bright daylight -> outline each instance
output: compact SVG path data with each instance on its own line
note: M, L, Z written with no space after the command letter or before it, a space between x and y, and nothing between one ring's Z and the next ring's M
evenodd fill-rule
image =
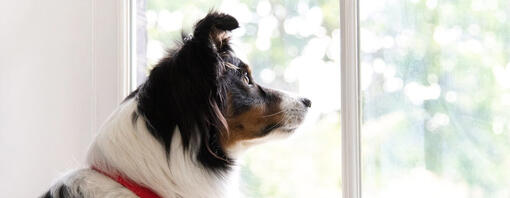
M367 1L360 1L360 35L361 89L363 96L362 153L363 197L427 197L446 198L451 197L484 198L493 197L501 198L510 196L510 161L509 126L510 110L510 37L508 33L510 27L509 2L495 0L481 1L399 0Z

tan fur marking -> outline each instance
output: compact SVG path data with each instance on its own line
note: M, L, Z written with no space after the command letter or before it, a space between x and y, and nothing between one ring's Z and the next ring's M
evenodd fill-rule
M266 105L259 105L253 107L249 110L237 116L233 117L228 117L227 120L230 130L228 134L221 137L221 143L223 148L227 149L235 144L240 141L252 139L260 137L263 129L270 124L279 123L283 117L283 113L277 113L281 111L277 106L279 105L271 105L271 107L267 107Z

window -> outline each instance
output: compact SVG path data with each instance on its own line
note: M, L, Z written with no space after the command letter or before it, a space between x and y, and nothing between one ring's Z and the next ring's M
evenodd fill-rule
M339 2L335 0L257 1L238 0L194 1L138 0L137 63L133 84L140 83L154 64L163 54L164 49L179 37L181 28L190 29L193 22L213 7L226 11L237 17L241 23L241 28L233 32L236 52L253 66L256 79L263 84L295 92L311 98L314 104L308 120L302 128L291 140L272 143L252 149L245 157L242 167L242 191L249 197L339 197L342 184L345 197L366 197L510 197L510 158L506 157L510 150L510 110L510 43L509 2L500 0L363 0L342 0L343 58L342 62L343 102L344 151L340 155L340 35ZM343 182L339 177L343 166Z
M360 4L360 56L362 107L362 181L363 197L510 197L510 159L507 155L510 151L510 119L510 25L510 2L499 0L443 0L362 0Z
M165 49L174 45L174 41L180 39L181 29L189 33L194 22L204 16L212 7L231 14L239 20L241 28L233 31L233 45L237 55L252 65L254 76L259 83L272 87L294 92L310 98L313 102L313 107L310 111L307 120L291 139L265 144L252 149L244 156L241 172L241 191L248 197L289 197L294 198L325 197L339 197L341 189L340 116L340 50L339 5L338 0L254 1L243 0L185 1L151 0L136 0L136 33L135 66L131 75L133 87L143 82L148 72L165 53Z

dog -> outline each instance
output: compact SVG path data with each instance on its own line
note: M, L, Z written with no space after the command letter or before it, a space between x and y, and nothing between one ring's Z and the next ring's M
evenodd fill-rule
M73 171L56 182L42 197L46 198L81 197L143 197L194 198L225 198L233 188L230 183L237 173L237 160L242 153L252 146L277 138L289 136L302 123L311 104L309 99L295 97L285 92L261 86L254 82L249 65L237 58L231 47L229 32L239 27L237 20L228 14L212 11L195 24L192 34L183 37L181 42L173 49L151 70L147 80L128 96L104 123L88 151L86 168Z

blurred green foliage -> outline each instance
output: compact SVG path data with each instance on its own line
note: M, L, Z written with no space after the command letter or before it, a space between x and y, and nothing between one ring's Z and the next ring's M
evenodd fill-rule
M399 183L401 189L418 188L417 192L410 194L405 190L394 193L392 197L405 197L418 194L428 197L451 197L449 192L456 192L455 197L510 197L510 158L506 157L510 150L510 119L510 83L509 32L510 26L509 1L447 0L392 0L376 1L361 1L361 64L364 81L363 100L363 161L364 187L368 197L384 197ZM375 41L385 42L390 43L386 46L373 47ZM405 181L413 177L414 181L401 185L400 181Z

